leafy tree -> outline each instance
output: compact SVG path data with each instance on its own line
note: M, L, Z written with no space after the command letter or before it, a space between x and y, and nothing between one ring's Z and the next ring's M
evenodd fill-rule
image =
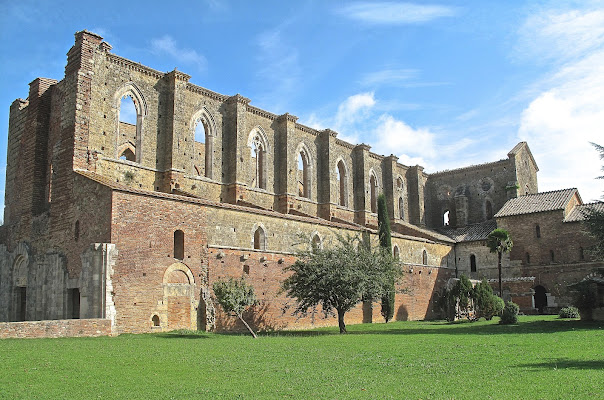
M282 288L288 296L295 299L298 303L293 313L305 315L309 310L321 306L326 316L332 315L334 308L337 314L340 333L346 333L346 328L344 320L345 313L357 305L363 297L378 298L382 296L387 282L393 277L399 277L402 271L390 253L379 247L363 244L359 236L337 236L337 242L332 245L321 248L312 248L298 252L298 259L294 264L285 267L284 271L292 273L282 282Z
M478 318L483 317L487 320L491 320L493 316L498 315L501 313L504 307L504 303L502 299L492 293L493 291L489 283L484 279L475 286L473 290L472 295Z
M253 286L247 283L245 278L235 279L231 277L227 280L219 280L214 283L213 286L214 293L218 302L222 307L226 313L233 315L239 318L255 339L257 337L255 333L243 318L243 313L247 308L256 304L257 302Z
M597 260L604 260L604 204L600 202L585 208L584 213L584 220L588 233L595 241L594 245L589 249L591 256ZM600 154L600 159L604 160L604 147L594 143L591 143ZM604 176L600 176L596 179L604 179ZM604 167L601 168L604 172Z
M497 228L488 235L486 244L490 251L490 252L498 254L498 261L499 283L499 293L500 297L503 297L502 292L502 254L511 250L513 245L512 239L507 231L503 229Z
M380 194L377 199L378 203L378 229L380 246L386 251L391 253L392 249L390 223L387 210L386 198L384 194ZM384 318L386 323L394 316L395 291L394 276L387 284L385 291L381 299L381 313Z

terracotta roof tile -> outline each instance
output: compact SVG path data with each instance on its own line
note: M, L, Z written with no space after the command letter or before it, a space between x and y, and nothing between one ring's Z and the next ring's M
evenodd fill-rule
M577 192L577 188L570 188L561 190L524 195L519 197L508 200L494 217L501 217L559 210L564 210L572 196Z
M574 222L583 221L585 218L585 213L591 208L604 213L604 202L597 202L575 206L571 212L569 213L564 222Z
M441 233L451 238L457 242L465 242L485 240L490 232L497 228L496 220L490 220L480 223L474 224L459 228L452 228L446 227L438 229Z

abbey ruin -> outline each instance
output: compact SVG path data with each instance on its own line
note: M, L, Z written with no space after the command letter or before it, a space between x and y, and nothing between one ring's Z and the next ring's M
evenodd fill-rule
M228 330L241 328L213 304L211 287L216 278L245 275L261 301L251 316L258 329L297 328L337 324L335 319L319 315L296 318L286 311L292 300L279 293L284 266L293 262L300 233L322 246L337 232L377 234L377 195L385 194L393 232L393 250L404 266L403 292L396 295L395 320L412 320L438 317L434 299L449 279L463 273L476 279L496 277L496 258L483 245L487 234L497 226L508 228L516 246L505 260L505 296L519 303L524 312L536 312L568 303L565 284L579 280L602 267L584 252L591 240L581 232L581 198L575 189L538 194L537 165L526 142L519 143L500 161L429 174L422 167L401 165L396 156L374 154L368 144L352 144L338 139L337 131L312 129L290 114L276 115L251 105L251 100L240 95L226 96L190 83L190 76L180 71L161 72L113 54L110 45L93 32L76 32L74 46L69 50L63 80L39 78L30 83L28 99L16 99L10 107L4 224L0 231L0 321L80 320L81 327L99 318L92 329L106 333L146 332L177 329ZM381 321L379 305L364 304L347 315L347 323ZM120 114L124 100L133 102L136 116L129 124Z

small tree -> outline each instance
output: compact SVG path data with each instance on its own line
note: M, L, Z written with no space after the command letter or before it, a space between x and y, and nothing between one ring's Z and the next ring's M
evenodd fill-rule
M506 230L498 228L494 230L488 235L486 244L490 251L490 252L498 254L498 261L499 283L499 296L503 298L502 289L502 253L508 252L512 249L513 243L511 238L509 234Z
M390 223L387 210L386 198L384 194L380 194L377 199L378 203L378 229L380 246L387 252L391 253L392 249ZM381 299L381 313L387 323L391 320L394 315L395 291L395 286L394 279L391 279L387 284Z
M604 260L604 203L599 202L585 208L583 213L585 226L586 226L588 235L594 239L594 243L589 250L591 256L597 260ZM604 147L594 143L591 143L600 154L600 159L604 161ZM604 176L600 176L596 179L604 179ZM602 171L604 171L604 167L602 167Z
M364 296L375 298L381 297L387 282L394 277L398 277L402 272L392 255L380 248L374 248L367 244L362 243L358 236L337 236L337 242L332 246L303 250L298 253L298 260L293 264L284 268L285 272L291 272L290 276L283 281L282 287L288 296L293 298L298 302L293 314L307 314L308 310L321 306L326 316L330 315L335 308L337 314L340 333L346 333L346 328L344 320L345 313L358 304Z
M249 307L255 305L257 301L255 295L253 286L247 283L243 277L239 279L235 279L231 277L227 280L219 280L214 283L213 286L214 293L218 302L227 314L228 314L238 317L254 338L258 337L248 324L243 318L243 312Z

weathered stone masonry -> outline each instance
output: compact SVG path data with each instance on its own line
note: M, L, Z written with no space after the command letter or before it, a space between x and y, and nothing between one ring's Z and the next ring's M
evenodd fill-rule
M190 83L188 75L176 70L164 73L115 55L99 35L84 31L76 33L74 46L68 51L65 75L61 81L39 78L32 82L27 100L16 99L10 110L4 225L0 232L0 303L0 321L84 318L109 319L112 333L181 329L240 329L239 324L213 305L211 286L218 277L247 275L262 302L249 315L258 329L328 325L336 322L319 314L306 318L292 317L287 310L291 301L278 292L284 266L293 262L300 234L326 244L336 233L369 233L375 240L377 195L384 192L393 228L393 245L405 268L402 286L409 290L396 296L396 319L422 319L436 316L434 296L457 271L455 240L432 229L442 227L444 211L449 211L451 227L489 221L509 198L537 191L537 167L525 142L515 147L503 161L429 175L420 166L401 165L395 156L376 155L367 144L352 145L337 138L337 132L304 127L292 114L277 115L254 107L243 95L226 96ZM379 319L379 307L364 306L347 315L348 322L366 322ZM134 103L133 120L126 121L125 97Z

